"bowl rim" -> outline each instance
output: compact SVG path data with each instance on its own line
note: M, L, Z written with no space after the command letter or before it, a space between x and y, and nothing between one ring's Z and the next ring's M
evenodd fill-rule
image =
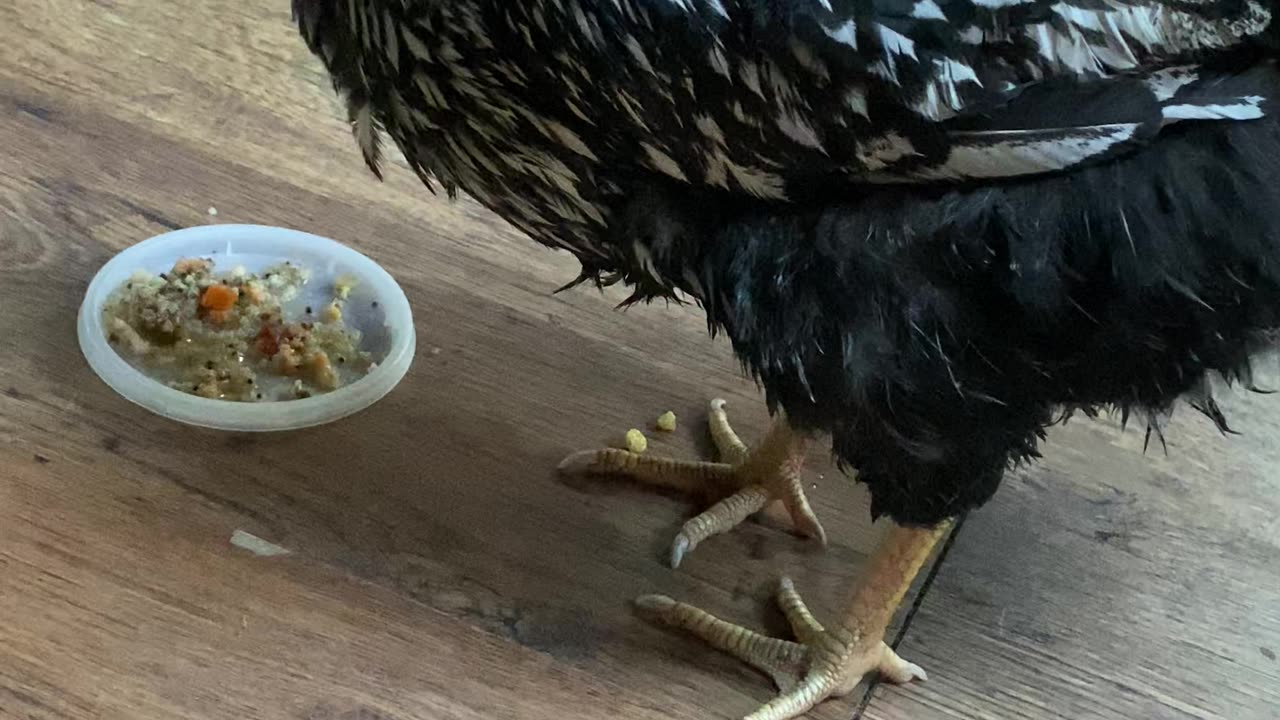
M99 269L87 287L77 316L77 334L82 354L99 379L125 399L156 414L181 423L218 430L246 432L269 432L299 429L330 423L366 409L393 390L407 373L416 351L416 336L411 307L399 283L383 267L364 254L333 239L290 228L256 224L215 224L183 228L155 235L118 252ZM378 300L391 332L391 344L386 355L369 374L332 392L301 399L264 403L242 403L196 396L171 388L128 363L107 340L100 309L119 283L107 287L107 276L148 250L179 241L225 242L233 239L251 248L254 235L270 235L303 243L347 265L358 278L387 286L388 294L379 293ZM175 252L174 260L188 253Z

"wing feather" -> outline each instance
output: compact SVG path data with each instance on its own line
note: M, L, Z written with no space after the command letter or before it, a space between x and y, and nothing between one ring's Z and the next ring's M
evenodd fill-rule
M687 107L680 92L670 93L674 116L686 112L714 118L724 131L713 153L698 138L673 133L661 153L681 166L689 182L724 181L726 164L776 178L786 197L803 195L802 187L842 176L856 182L886 183L995 179L1062 170L1112 157L1148 142L1166 125L1190 120L1237 121L1262 117L1274 96L1252 87L1260 78L1209 91L1228 71L1201 72L1200 58L1236 51L1260 40L1270 26L1270 7L1256 0L1185 2L1164 0L917 0L913 2L796 0L789 2L750 0L711 8L704 0L683 0L678 18L665 14L654 24L674 53L650 54L652 83L685 69L695 84L715 88ZM1124 112L1103 121L1078 112L1077 104L1092 94ZM686 42L709 44L719 67L711 73L697 53L680 51ZM792 64L777 60L785 43L808 61ZM670 7L670 0L649 0L645 5ZM682 26L692 35L671 40ZM631 92L648 100L654 95L632 88Z

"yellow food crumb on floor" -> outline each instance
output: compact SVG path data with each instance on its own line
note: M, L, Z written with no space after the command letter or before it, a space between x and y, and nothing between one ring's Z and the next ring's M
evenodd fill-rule
M626 449L634 453L643 453L647 448L647 439L643 433L637 429L631 429L626 432L625 439Z
M657 418L656 423L657 429L664 432L673 432L676 428L677 423L676 416L673 411L667 411Z

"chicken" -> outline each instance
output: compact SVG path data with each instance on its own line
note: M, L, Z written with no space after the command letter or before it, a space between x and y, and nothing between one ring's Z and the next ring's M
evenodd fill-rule
M1250 357L1271 347L1280 318L1280 130L1273 111L1280 84L1271 0L490 0L294 0L295 19L347 105L356 141L373 173L379 173L388 136L428 187L466 193L544 245L574 253L583 267L575 283L628 284L632 301L692 297L763 388L776 424L756 449L747 452L716 402L710 418L723 463L693 463L605 449L571 455L562 470L621 475L710 497L715 504L686 524L672 544L671 562L775 500L785 504L802 534L824 537L799 483L803 450L811 438L830 435L835 457L871 490L871 513L893 523L837 624L820 626L785 579L777 597L795 632L794 642L764 637L664 596L640 597L638 607L661 622L687 630L773 676L783 693L748 717L758 720L790 718L851 689L866 672L904 682L925 674L883 644L885 625L950 521L987 502L1010 466L1035 459L1046 429L1072 412L1136 414L1158 437L1168 412L1184 397L1227 430L1210 391L1213 376L1248 383Z

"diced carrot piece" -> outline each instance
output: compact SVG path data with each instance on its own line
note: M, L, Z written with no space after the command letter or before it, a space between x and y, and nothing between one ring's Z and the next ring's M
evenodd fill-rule
M239 295L237 288L227 285L215 284L207 287L200 299L200 306L208 310L224 312L231 310L235 305Z

